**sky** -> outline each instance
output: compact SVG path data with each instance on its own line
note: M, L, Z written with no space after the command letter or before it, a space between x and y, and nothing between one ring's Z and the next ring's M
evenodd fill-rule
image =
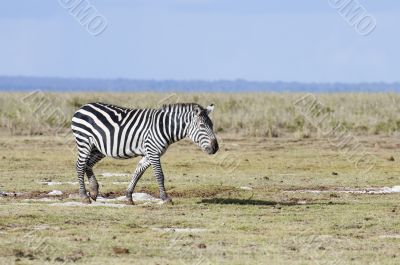
M351 0L354 7L362 7L364 22L374 21L377 25L368 35L359 34L363 24L350 25L338 7L341 2L350 0L237 0L44 0L37 1L26 0L2 1L0 11L0 75L100 78L163 79L195 80L244 79L257 81L314 82L400 82L399 64L400 60L400 0ZM88 17L93 29L98 21L99 29L104 29L97 36L95 30L88 30L88 25L81 24L68 6L76 4L81 1L95 8L95 15ZM107 26L103 28L103 21Z

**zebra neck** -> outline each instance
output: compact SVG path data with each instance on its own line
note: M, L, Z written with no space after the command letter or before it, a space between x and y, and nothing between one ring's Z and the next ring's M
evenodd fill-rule
M173 123L168 129L169 130L167 134L169 137L169 142L172 143L179 141L187 137L188 133L188 129L190 122L190 113L180 113L174 112L176 113L170 113Z

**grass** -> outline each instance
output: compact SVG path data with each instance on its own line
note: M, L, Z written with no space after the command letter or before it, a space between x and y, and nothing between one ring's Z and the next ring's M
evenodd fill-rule
M32 94L22 93L0 93L0 191L23 193L17 196L0 196L0 264L129 264L262 264L267 261L272 264L399 264L400 227L398 202L400 194L356 194L335 192L344 188L390 187L399 185L398 149L400 142L397 132L400 126L400 96L396 94L316 94L317 99L321 103L320 114L330 114L323 126L331 127L341 124L346 129L344 134L323 136L293 104L303 94L220 94L216 93L200 94L106 93L86 94L37 92ZM71 115L80 105L93 101L104 101L128 107L158 107L164 103L185 102L216 103L216 111L212 114L221 149L215 156L207 156L186 140L172 146L162 159L167 189L175 205L140 204L130 207L69 207L38 200L55 188L65 193L54 200L62 202L74 201L67 195L77 193L77 185L65 184L54 186L42 185L42 181L65 182L76 181L74 144L68 129ZM94 169L101 184L99 193L112 197L124 194L129 177L125 176L104 177L101 172L132 173L139 159L125 160L104 159ZM158 196L157 185L150 168L138 184L136 191ZM181 232L165 231L161 228L202 228L201 232ZM370 162L363 157L364 152L374 158L370 172L359 166ZM300 192L304 190L328 190L322 193Z
M74 166L75 155L62 137L11 135L5 133L0 139L0 191L25 192L19 197L0 197L0 264L60 264L64 263L95 264L263 264L267 261L273 264L400 264L399 249L400 224L398 203L400 194L353 194L329 192L323 193L303 193L296 190L379 187L399 185L398 148L400 140L394 136L374 135L357 136L365 149L376 157L377 162L371 171L364 174L326 138L266 137L245 137L232 133L218 133L221 149L215 156L207 156L187 140L173 145L162 159L166 178L166 186L174 201L174 205L141 204L124 208L50 206L51 202L25 201L29 198L38 198L56 188L67 194L77 192L77 185L45 186L39 181L76 181ZM132 172L138 160L119 160L105 159L94 168L101 183L100 192L122 194L127 186L113 183L128 180L127 176L103 177L102 172ZM143 191L158 196L156 182L150 169L139 183L136 191ZM201 232L173 232L156 229L156 228L203 228ZM72 201L65 196L62 201ZM243 186L253 190L242 190Z
M166 94L158 93L44 93L39 91L30 93L0 93L0 128L6 129L13 135L39 135L58 132L62 129L68 129L72 115L80 106L88 102L101 101L128 107L137 108L151 107L158 108L163 104L181 102L197 102L204 105L215 103L217 109L213 115L216 131L222 133L232 133L244 136L279 137L289 137L304 138L318 136L318 131L307 120L293 103L305 94L287 93L253 93L247 94L233 93L229 94L217 93L170 93ZM322 104L321 112L330 114L329 127L339 123L355 134L366 135L396 135L400 128L400 95L392 93L337 93L333 94L316 94L317 100Z

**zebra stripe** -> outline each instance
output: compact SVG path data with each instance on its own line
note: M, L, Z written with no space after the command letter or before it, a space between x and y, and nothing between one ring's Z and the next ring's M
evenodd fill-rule
M213 125L208 115L213 109L213 104L206 108L194 103L186 103L166 105L159 109L129 109L99 102L84 105L73 115L71 127L77 144L78 156L76 167L79 183L79 192L85 202L90 203L84 183L84 174L88 176L90 190L89 195L95 201L98 194L98 184L92 169L94 165L106 156L121 159L126 159L138 156L142 157L134 172L126 194L128 202L132 203L132 193L138 181L148 167L152 166L160 191L160 197L164 200L170 200L165 190L164 183L164 176L161 165L160 158L165 152L169 145L182 139L188 137L204 151L209 154L213 154L218 151L218 143L213 130Z

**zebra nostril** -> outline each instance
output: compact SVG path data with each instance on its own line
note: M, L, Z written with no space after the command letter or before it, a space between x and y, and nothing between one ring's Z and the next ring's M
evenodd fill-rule
M210 146L212 150L212 154L215 154L219 149L218 143L216 139L214 139L213 141L212 139Z

